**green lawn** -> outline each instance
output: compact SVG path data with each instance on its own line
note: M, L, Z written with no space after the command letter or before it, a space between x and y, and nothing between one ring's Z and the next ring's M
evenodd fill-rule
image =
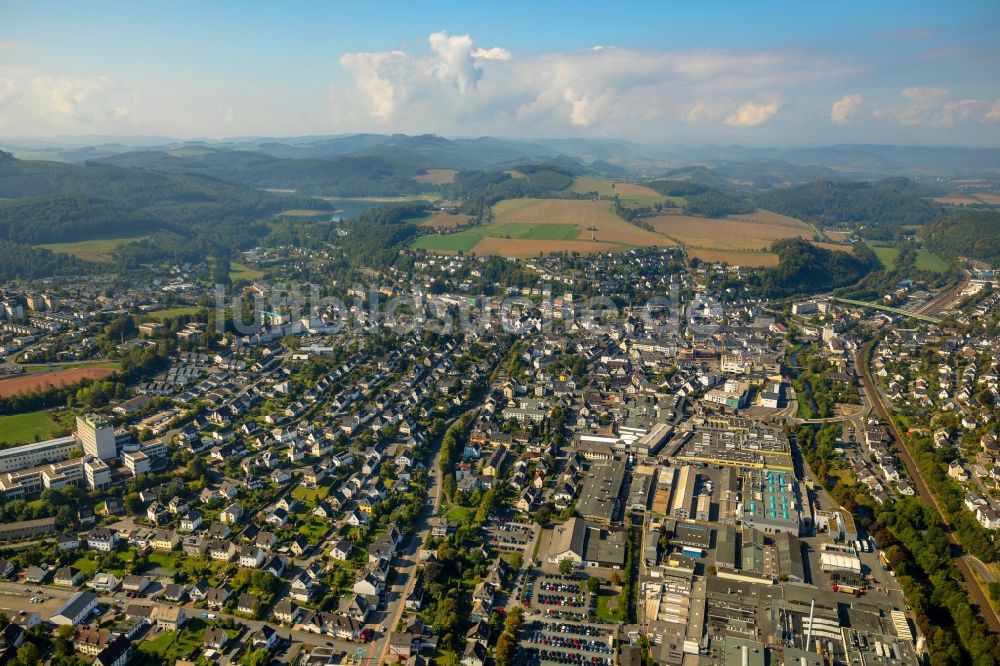
M96 560L92 558L89 554L82 555L70 565L82 572L85 576L90 577L96 572L97 564Z
M0 416L0 446L25 444L52 438L64 433L57 422L53 419L50 411L44 410L9 416Z
M946 272L949 264L926 248L919 248L916 254L916 269L935 272ZM881 264L888 270L895 270L895 263L900 251L897 247L883 243L869 242L869 246L877 256Z
M234 282L243 280L250 281L258 280L265 275L264 271L251 268L241 263L231 262L230 269L230 280Z
M619 622L622 620L621 613L621 608L618 603L619 593L602 587L598 596L596 610L596 617L607 622Z
M327 497L329 493L329 488L325 486L314 488L307 488L300 486L296 486L291 493L293 498L307 504L311 504L311 508L315 508L315 506L318 501Z
M318 544L329 528L329 525L321 519L315 517L311 517L298 528L298 532L307 539L311 546Z
M151 568L159 567L172 572L177 571L179 567L179 562L183 559L184 555L179 551L173 551L169 553L159 552L153 551L147 556L147 560Z
M151 640L144 641L139 647L140 651L161 656L169 663L192 658L200 651L207 623L199 618L192 618L177 632L163 632Z
M174 317L189 315L196 315L204 309L197 306L176 306L178 307L167 308L151 311L144 315L145 319L162 320Z
M89 361L67 362L62 363L58 362L50 363L21 364L27 373L35 373L56 370L67 370L71 369L92 367L103 368L111 368L117 371L120 369L120 363L116 361L98 360L93 360Z
M916 265L918 269L923 270L941 273L947 271L949 264L926 248L922 248L917 251Z
M456 252L467 252L473 249L480 240L487 237L536 240L573 240L579 236L580 230L576 225L567 223L522 224L518 223L496 223L475 227L457 233L441 235L434 234L420 237L413 243L413 247L420 249Z
M457 522L460 524L466 524L474 517L476 509L472 508L459 506L455 506L450 508L447 514L447 518Z
M879 244L869 243L869 246L876 255L883 266L886 270L893 270L895 267L895 261L899 254L898 248Z
M71 254L85 261L104 262L111 261L114 249L121 245L148 238L148 235L137 235L137 236L96 239L67 243L45 244L38 246L55 252Z

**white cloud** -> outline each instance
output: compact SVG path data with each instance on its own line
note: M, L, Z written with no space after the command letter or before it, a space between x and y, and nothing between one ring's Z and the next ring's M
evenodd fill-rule
M847 124L861 113L864 102L864 97L860 94L847 94L832 104L830 115L830 121L836 124Z
M681 124L694 121L720 123L728 117L730 126L749 127L760 125L779 111L784 90L846 75L852 69L801 49L742 51L705 50L681 51L602 47L569 52L514 56L501 46L478 48L470 35L452 35L442 32L429 35L427 52L420 54L398 51L345 53L339 61L354 76L351 83L332 92L333 118L344 128L358 129L367 123L354 112L362 108L370 122L393 126L394 131L480 132L485 134L550 135L583 129L592 134L634 136L651 129L662 131L664 124Z
M500 60L502 61L509 60L512 56L511 52L506 49L499 47L493 47L489 49L478 48L471 54L475 58L479 58L489 60Z
M1000 98L998 98L993 105L987 114L986 113L985 119L991 121L1000 121Z
M882 106L873 111L876 118L894 121L904 126L940 126L949 127L964 123L1000 120L1000 113L996 110L997 102L970 98L956 99L949 89L930 87L910 87L901 91L900 95L906 100L902 105L892 104Z
M780 110L780 103L777 101L771 101L766 103L748 102L743 104L733 113L725 118L725 123L728 125L743 127L755 127L765 122L775 115Z

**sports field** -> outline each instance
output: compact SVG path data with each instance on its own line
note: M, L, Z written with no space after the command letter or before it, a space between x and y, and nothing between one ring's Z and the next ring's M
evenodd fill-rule
M147 236L132 236L128 237L121 237L89 240L66 243L57 243L45 244L38 246L55 252L70 254L84 261L101 262L111 261L113 252L118 246L149 237Z
M0 446L7 446L25 444L52 438L61 434L61 429L59 425L51 416L50 411L37 411L8 416L0 416Z
M417 239L413 247L446 253L469 252L517 257L527 257L564 251L587 253L622 250L637 247L675 245L669 239L627 223L612 212L609 202L553 199L515 199L499 202L493 209L494 221L487 225L475 227L454 234L425 236Z
M88 366L86 367L57 370L51 372L29 373L0 380L0 397L8 397L34 390L41 390L55 386L62 386L76 383L85 379L99 379L114 373L114 367L100 366Z

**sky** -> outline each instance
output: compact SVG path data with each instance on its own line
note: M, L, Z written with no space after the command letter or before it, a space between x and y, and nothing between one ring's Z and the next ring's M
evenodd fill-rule
M9 138L66 135L155 135L181 138L280 137L365 132L532 138L617 138L661 144L823 145L843 142L1000 147L1000 1L875 2L599 2L299 2L64 2L0 0L0 136Z

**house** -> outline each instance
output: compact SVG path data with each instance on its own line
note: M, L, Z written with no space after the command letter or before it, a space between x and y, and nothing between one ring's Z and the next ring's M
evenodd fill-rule
M205 600L208 607L214 610L221 610L232 594L232 590L227 583L219 587L213 587L208 589L205 595Z
M88 656L95 657L102 651L112 642L114 638L110 632L95 625L79 625L74 628L73 645L74 650Z
M116 531L106 527L98 527L88 535L87 540L88 547L99 552L109 552L117 548L119 540L118 534Z
M51 570L45 567L31 566L26 570L26 582L30 583L39 584L43 583L48 580L52 573Z
M289 599L283 599L275 605L273 613L276 620L285 624L294 624L299 614L299 610L295 603Z
M223 649L229 639L227 632L221 627L214 626L206 628L203 639L203 647L207 649L212 649L217 651Z
M277 631L267 625L263 625L259 630L251 634L250 639L255 650L263 649L268 651L272 650L277 643L278 639Z
M470 640L466 645L461 661L462 666L484 666L487 659L487 651L483 642L476 640Z
M11 577L16 569L15 565L11 562L7 560L0 560L0 578L7 579Z
M218 561L231 561L237 556L237 549L235 545L229 541L216 540L209 543L208 552L210 559Z
M176 631L185 623L186 619L185 609L181 606L165 605L159 605L154 607L150 618L151 624L161 631Z
M380 597L383 587L383 581L379 580L372 572L368 572L353 584L352 590L357 594L375 597Z
M106 572L98 572L91 580L89 584L95 590L99 592L108 593L115 591L121 584L121 580L113 574Z
M205 580L203 578L188 588L187 593L191 600L195 602L203 601L207 599L207 595L210 588Z
M300 557L310 548L309 544L305 537L300 534L293 537L289 546L290 549L293 554Z
M255 618L257 614L257 599L252 595L243 592L239 597L237 603L237 610L238 612Z
M148 577L139 575L126 575L122 580L122 589L127 592L135 592L136 594L140 594L148 588L151 583L150 579Z
M54 615L49 618L49 622L58 625L68 625L75 626L82 623L96 610L98 603L98 596L88 591L82 591L74 594L65 602L61 605Z
M180 527L181 531L192 532L198 529L202 524L203 520L201 512L190 508L181 519Z
M125 666L132 657L133 650L131 641L125 635L118 635L107 647L98 654L94 662L94 666Z
M239 566L247 568L259 568L263 563L265 558L264 551L256 546L248 545L241 548L239 554Z
M265 518L265 522L275 527L280 528L285 526L288 522L288 513L285 509L278 507L268 513Z
M153 531L150 541L150 546L155 550L161 552L169 552L173 550L179 542L179 538L174 531L159 529Z
M56 571L54 578L54 584L58 586L67 587L74 587L83 582L83 574L78 570L70 566L65 566Z
M222 523L227 524L236 524L241 520L244 514L244 510L242 505L238 503L233 503L223 510L219 518Z
M178 603L182 602L186 598L187 594L185 586L180 584L171 583L164 586L163 598L167 601Z
M368 516L358 511L353 511L349 516L347 520L348 524L354 527L359 527L364 526L368 524Z
M333 559L341 561L345 561L349 559L352 549L352 543L343 539L336 542L331 549L330 554Z
M292 582L290 586L290 596L296 601L304 603L308 603L313 593L313 582L306 574L299 574Z
M422 588L415 587L405 599L405 608L409 610L418 611L422 610L424 593Z
M366 622L369 615L377 604L377 599L366 597L362 595L354 594L341 599L339 605L339 612L344 615L362 623Z

